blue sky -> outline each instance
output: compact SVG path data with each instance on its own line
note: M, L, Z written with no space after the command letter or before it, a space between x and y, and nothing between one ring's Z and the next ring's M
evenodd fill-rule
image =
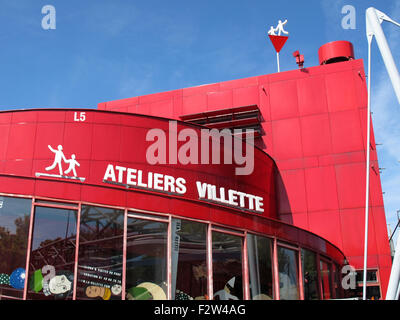
M362 58L367 63L367 44L365 34L365 10L372 5L387 14L395 20L400 21L400 2L393 0L371 1L357 0L257 1L217 0L187 1L79 0L0 0L0 109L14 109L38 107L96 107L99 102L264 74L276 73L276 62L273 49L266 35L268 29L280 19L288 19L287 29L290 33L290 38L281 53L281 72L297 68L291 53L298 49L305 57L305 67L318 65L318 48L329 41L348 40L354 44L356 58ZM386 168L381 175L387 219L393 230L397 220L396 210L400 209L400 130L398 122L400 107L396 99L377 47L374 40L372 71L372 109L376 141L384 144L378 148L380 167ZM400 62L400 29L385 22L383 26L396 61ZM43 16L41 12L43 5L53 5L56 10L56 30L43 30L41 24ZM356 29L342 29L342 7L351 4L356 10Z

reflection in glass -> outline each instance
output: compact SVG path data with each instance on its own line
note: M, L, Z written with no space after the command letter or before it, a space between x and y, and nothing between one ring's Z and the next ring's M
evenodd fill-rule
M205 224L177 219L172 219L172 226L171 236L172 248L172 300L179 300L196 299L198 300L207 298L207 274L206 251L206 235L207 227Z
M331 270L330 266L327 262L320 260L320 267L321 279L322 285L323 299L330 299L332 298L332 294L331 275Z
M110 208L97 207L91 206L82 206L81 215L79 241L78 276L77 287L77 299L112 300L120 300L122 296L122 279L123 245L124 219L124 211Z
M213 283L214 299L219 300L243 300L242 271L242 241L241 237L235 236L214 231L212 234L212 246L213 268Z
M273 299L273 285L271 255L271 243L270 239L250 234L247 234L247 244L249 268L251 300L269 300Z
M19 198L6 197L0 196L0 295L22 298L22 288L14 283L14 279L20 268L25 270L26 264L27 243L32 200ZM13 275L11 283L10 282L10 275Z
M367 274L366 279L367 282L374 283L378 282L377 274L377 270L367 270ZM357 283L362 284L363 282L363 277L364 271L362 270L357 270L356 277L356 279Z
M379 285L372 285L366 287L366 299L369 300L378 300L381 298L380 287ZM355 290L354 289L355 293L354 296L359 298L362 299L363 295L363 286L357 286Z
M35 209L35 216L30 261L28 299L71 299L73 287L73 276L75 259L76 225L77 214L75 210L70 210L37 206Z
M298 269L297 252L293 250L281 247L278 247L278 259L279 281L279 291L281 300L299 300L298 275Z
M339 269L337 265L336 264L332 264L333 280L333 289L335 296L335 298L341 298L342 295L341 290L341 285L340 276L338 271Z
M127 226L127 244L126 267L126 299L131 300L167 300L167 246L168 224L160 222L139 219L129 218Z
M307 300L319 300L318 279L318 273L316 255L314 252L308 250L302 249L301 254L302 269L303 275L304 299Z

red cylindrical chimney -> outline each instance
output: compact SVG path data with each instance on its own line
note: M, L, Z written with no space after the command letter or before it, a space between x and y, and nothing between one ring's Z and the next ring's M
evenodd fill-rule
M318 52L320 65L333 63L352 60L354 59L354 49L352 43L347 41L335 41L326 44L320 47Z

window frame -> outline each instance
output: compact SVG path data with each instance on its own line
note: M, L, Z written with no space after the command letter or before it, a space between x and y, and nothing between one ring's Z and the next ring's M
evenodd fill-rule
M242 284L243 296L243 300L249 300L250 293L248 283L248 271L247 248L247 244L246 237L247 231L243 231L225 227L221 227L221 225L212 224L210 221L209 225L207 237L208 249L207 247L208 262L210 267L208 270L209 288L210 294L209 296L210 300L214 300L214 292L213 283L214 285L213 276L213 263L212 240L212 232L216 232L229 235L235 236L240 238L241 242L241 254L242 258L241 261L242 277L243 281Z
M271 270L272 284L272 288L273 300L277 300L276 292L275 271L276 266L275 261L275 254L274 256L275 248L276 238L271 236L264 235L259 233L248 231L246 231L245 239L246 243L245 241L246 246L244 247L246 251L246 274L247 272L246 279L245 283L246 282L248 298L247 300L252 300L251 296L250 287L250 277L248 269L248 256L247 237L249 234L253 236L265 238L269 240L270 246L270 252Z
M35 201L44 199L40 197L31 197L32 201L29 230L27 257L25 271L25 283L24 287L23 300L27 300L29 279L29 268L30 264L32 243L33 239L34 227L36 215L36 207L60 209L76 211L77 219L76 225L75 240L74 269L73 267L74 278L73 283L72 300L76 300L76 293L77 271L78 264L79 244L80 219L81 209L81 203L77 203L77 206L70 205L65 205L64 201L48 201L48 198L45 198L45 203ZM63 202L64 204L58 204ZM53 202L54 205L50 203Z
M274 249L275 253L276 253L275 257L276 269L276 281L275 281L277 289L277 300L281 300L280 290L279 277L279 270L278 251L278 247L281 247L285 249L291 250L295 252L296 256L295 260L297 264L296 274L297 280L296 278L297 283L298 299L296 300L304 300L304 294L303 290L304 290L302 281L302 277L301 254L301 248L298 246L276 239L275 241L276 245Z

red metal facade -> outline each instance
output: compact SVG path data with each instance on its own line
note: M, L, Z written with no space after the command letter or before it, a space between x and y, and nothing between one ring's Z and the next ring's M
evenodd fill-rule
M188 88L108 102L100 103L97 109L143 114L178 119L182 116L203 112L253 105L257 105L261 112L263 134L256 144L276 161L279 173L277 179L278 213L281 220L315 233L330 241L344 252L351 265L358 269L363 269L365 195L365 168L367 102L366 79L362 60L353 60L275 74L265 75ZM382 294L386 291L391 265L391 260L376 150L372 132L371 154L370 213L368 268L379 269Z
M229 221L228 225L241 227L246 223L243 219L243 208L233 208L220 203L214 203L212 207L198 197L196 181L217 186L218 198L221 187L235 190L263 198L263 213L244 208L252 226L252 217L278 219L274 178L276 169L274 161L261 150L255 149L254 170L251 175L235 176L235 164L182 165L182 163L152 166L146 161L146 151L153 142L146 140L146 135L152 127L162 130L168 135L169 125L168 120L154 117L88 110L73 109L69 110L58 109L56 110L37 110L6 112L0 113L0 135L3 139L0 148L0 173L2 181L0 188L1 193L24 195L103 204L160 212L171 212L205 220L225 222ZM49 150L49 146L56 150L58 145L62 146L64 155L68 159L74 154L80 165L76 169L78 178L84 178L80 180L48 176L48 174L58 174L58 168L46 170L54 161L54 153ZM176 178L180 177L185 180L186 192L181 194L169 190L155 189L154 182L152 187L140 188L139 182L139 170L142 184L148 184L148 172L152 172L153 180L156 173ZM136 181L138 189L132 186L127 193L127 168L137 170L132 181ZM200 127L180 122L177 126L177 130L190 129L200 137ZM113 165L115 179L106 178L107 167ZM260 184L256 179L260 176L266 177L264 183ZM160 188L166 184L161 176ZM84 121L78 121L80 115L84 115ZM117 166L125 169L119 173ZM185 143L179 141L178 148Z
M170 122L166 119L151 116L83 109L37 109L33 110L5 111L0 113L0 196L32 198L32 209L30 217L28 244L33 240L35 208L42 206L53 207L73 206L79 214L82 205L101 205L123 209L127 212L139 212L154 217L184 218L205 223L224 230L229 233L240 233L242 237L247 232L264 236L274 239L274 246L288 246L298 251L302 248L314 251L322 261L329 261L336 270L344 264L344 255L337 247L319 235L312 233L285 221L279 221L276 188L276 164L270 156L260 149L256 148L254 154L254 170L251 175L235 176L235 165L185 165L181 164L153 166L147 163L146 152L151 142L146 141L146 133L154 127L168 132ZM263 212L261 213L199 199L196 187L197 180L203 182L263 197ZM146 183L145 173L149 172L158 173L172 177L182 177L186 180L187 193L181 194L126 186L127 168L136 169L137 178L142 169L142 182ZM80 165L75 166L76 174L66 174L64 163L63 174L58 175L57 165L49 169L56 157L54 151L61 146L66 160L76 159ZM177 130L190 129L199 134L201 127L178 121ZM112 180L106 173L111 164L115 169L115 176ZM304 298L302 281L299 281L300 297ZM30 245L28 245L27 270L30 263ZM69 202L57 205L53 201ZM274 271L278 280L278 270L274 266ZM23 298L27 298L26 283ZM75 258L75 274L77 266L77 258ZM297 272L301 275L301 263ZM274 248L275 261L277 261L277 254ZM278 290L279 282L273 286ZM26 279L31 278L32 274L28 274ZM245 257L243 265L247 265Z

